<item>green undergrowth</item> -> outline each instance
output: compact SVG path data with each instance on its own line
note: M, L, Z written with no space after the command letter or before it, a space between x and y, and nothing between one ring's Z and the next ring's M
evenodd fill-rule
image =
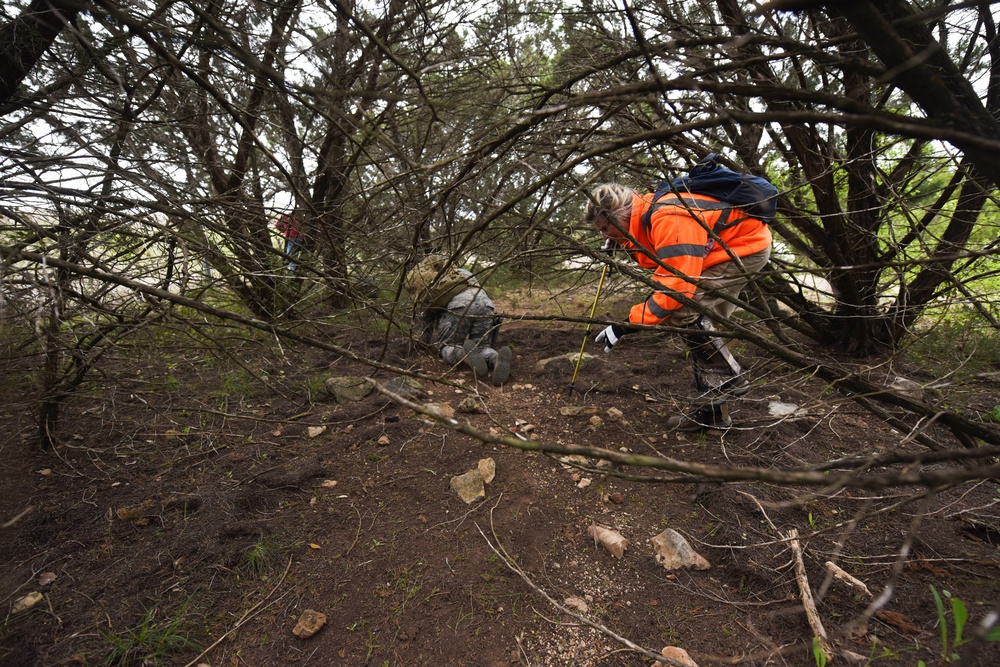
M1000 331L984 326L982 322L968 315L958 315L931 324L911 337L904 346L907 357L927 375L937 378L949 377L952 382L977 379L1000 380Z
M185 601L172 613L165 613L158 607L153 607L145 611L136 625L118 631L113 627L100 631L101 642L108 647L101 662L95 663L101 667L125 667L167 664L169 660L184 653L189 653L198 647L190 638L190 631L194 624L190 611L190 601Z

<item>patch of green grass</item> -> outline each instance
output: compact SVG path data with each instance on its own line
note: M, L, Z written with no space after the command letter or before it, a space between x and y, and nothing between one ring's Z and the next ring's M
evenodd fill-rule
M222 379L222 392L229 396L238 396L244 398L252 398L256 395L259 388L258 380L250 373L243 369L236 369L231 371L224 373Z
M314 375L307 378L301 382L301 390L306 394L307 400L311 403L315 401L326 392L326 376L322 375Z
M99 664L102 667L123 667L157 665L182 652L197 648L197 645L188 638L189 624L185 618L188 606L186 601L170 617L157 620L157 607L147 610L137 626L118 632L112 629L105 630L100 633L102 640L112 647Z
M398 571L397 575L392 585L395 590L401 594L402 599L394 602L392 606L396 614L401 613L423 588L422 573L418 572L415 568L405 567Z
M908 357L929 373L939 376L950 374L953 380L960 380L995 370L1000 363L1000 335L995 330L978 325L972 316L952 313L946 320L941 320L915 336L906 348Z
M257 579L265 577L272 567L278 550L270 538L261 533L258 540L244 550L241 556L239 567L239 571L246 576Z

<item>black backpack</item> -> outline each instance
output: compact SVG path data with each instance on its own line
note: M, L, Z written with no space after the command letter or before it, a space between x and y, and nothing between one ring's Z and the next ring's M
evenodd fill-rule
M648 229L653 210L666 205L680 205L703 210L725 210L714 227L716 233L728 226L736 224L744 219L729 220L731 208L740 208L749 216L760 220L765 223L770 223L776 215L778 189L765 178L731 170L720 165L718 153L710 153L693 167L687 176L661 182L654 193L653 204L643 216L643 223ZM705 195L717 199L720 203L684 198L685 194ZM677 203L673 200L665 202L658 201L669 193L683 200Z

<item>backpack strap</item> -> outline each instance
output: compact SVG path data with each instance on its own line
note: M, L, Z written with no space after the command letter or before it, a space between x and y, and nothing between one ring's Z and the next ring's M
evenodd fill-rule
M460 293L471 287L479 287L478 282L473 282L474 279L466 278L463 282L457 283L445 289L438 294L430 297L429 308L441 310L446 309L450 301Z
M692 198L674 193L664 193L674 195L665 201L658 201L659 197L655 197L652 204L642 216L643 228L648 232L651 227L651 217L654 211L666 206L673 206L701 210L717 210L723 211L713 227L713 232L717 233L748 218L744 217L738 218L735 222L728 221L734 207L726 203Z

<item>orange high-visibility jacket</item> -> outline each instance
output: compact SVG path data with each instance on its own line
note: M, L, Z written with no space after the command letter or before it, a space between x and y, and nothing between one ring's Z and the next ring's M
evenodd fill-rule
M674 194L667 194L656 202L647 228L642 218L652 204L652 195L636 195L632 204L629 232L642 246L674 271L666 270L627 238L621 242L641 267L654 269L654 279L663 286L663 291L657 290L648 300L631 307L629 319L632 323L655 325L667 320L682 304L670 295L679 294L690 298L704 269L732 259L730 253L738 257L744 257L764 250L771 245L772 237L767 225L759 219L748 217L742 209L733 208L711 197L685 193L682 200ZM712 228L723 244L718 243L708 232Z

